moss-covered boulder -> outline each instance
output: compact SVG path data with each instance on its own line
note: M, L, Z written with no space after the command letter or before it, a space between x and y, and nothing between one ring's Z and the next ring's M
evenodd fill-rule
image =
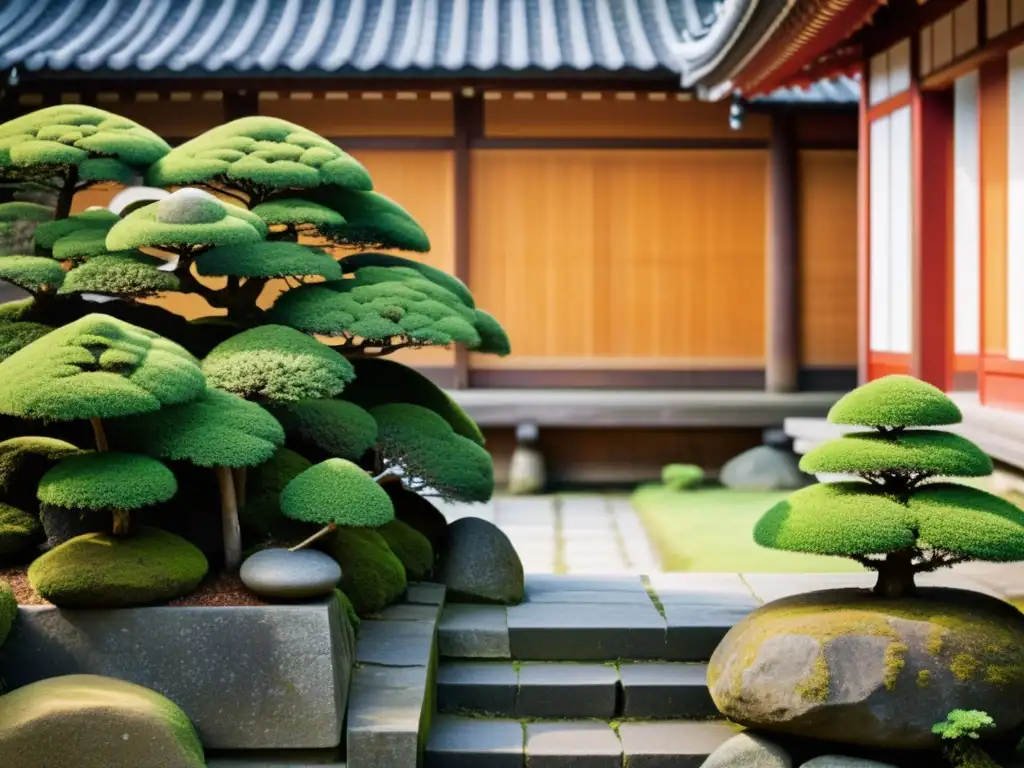
M2 647L10 631L17 616L18 606L13 591L7 582L0 580L0 647Z
M363 617L378 612L398 599L406 589L407 583L405 568L379 533L371 529L341 528L323 540L322 549L332 556L341 567L343 575L339 588L349 599L357 615Z
M67 675L35 682L0 697L0 747L4 768L117 768L124 766L158 768L202 768L206 764L201 743L189 719L176 704L154 691L126 681L94 675Z
M142 528L130 537L116 537L101 533L90 533L72 539L46 553L33 562L28 571L29 581L40 595L57 606L71 608L119 608L159 603L193 592L205 575L209 565L201 551L184 539L156 528Z
M449 602L513 605L522 602L525 592L525 579L522 561L507 535L497 526L480 518L466 517L455 522L449 527L447 548L439 560L435 581L445 584Z
M426 537L436 555L445 549L448 532L448 522L444 515L426 498L405 488L398 480L381 484L393 503L396 519L410 526Z
M23 553L42 540L42 528L38 518L12 506L0 502L0 562Z
M717 707L730 720L749 727L799 736L883 748L937 748L941 744L931 727L954 709L984 710L996 720L993 735L1013 730L1024 723L1024 617L1009 604L978 593L946 589L920 589L914 599L885 599L861 590L836 590L811 593L769 603L748 616L728 633L711 658L708 676L709 689Z
M399 520L394 520L377 529L392 551L403 564L409 581L423 581L428 579L432 572L434 563L434 552L429 540L415 529Z

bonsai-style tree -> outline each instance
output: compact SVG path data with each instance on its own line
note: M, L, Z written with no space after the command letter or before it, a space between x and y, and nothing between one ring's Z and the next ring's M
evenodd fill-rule
M976 488L943 480L947 478L986 476L994 469L990 458L967 438L930 428L961 422L960 409L939 389L909 376L887 376L862 386L840 399L828 413L831 423L867 427L874 431L851 433L806 453L799 468L810 474L856 474L861 480L823 483L802 489L768 511L755 527L754 538L761 545L777 549L848 557L879 573L875 592L891 598L913 594L915 575L969 560L1012 561L1024 559L1024 512L1011 503Z
M339 458L357 462L377 444L378 426L372 415L364 409L354 403L336 399L308 399L290 403L285 403L274 406L271 411L284 429L290 441L303 455L319 460L330 458Z
M322 525L322 529L294 547L292 551L306 547L341 526L355 528L378 528L394 519L394 511L390 498L377 481L356 465L343 459L329 459L311 467L292 479L282 492L280 501L281 511L291 519Z
M149 414L113 422L115 441L158 458L173 461L187 461L197 466L212 468L216 474L221 498L222 521L225 567L233 571L240 565L242 548L236 491L232 470L260 465L269 460L284 442L284 431L274 418L260 406L223 391L209 388L200 399L179 405L170 406Z

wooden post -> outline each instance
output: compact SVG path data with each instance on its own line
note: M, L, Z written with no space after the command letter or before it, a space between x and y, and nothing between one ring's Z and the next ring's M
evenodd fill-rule
M797 154L792 116L787 112L780 111L772 114L767 191L768 198L766 286L766 344L765 387L767 392L792 392L798 389L800 316L799 299L799 269L796 225L798 186Z
M472 172L471 167L471 152L473 140L482 136L483 114L483 101L481 95L475 92L455 93L453 106L454 132L453 167L454 191L454 274L466 284L470 285L471 195ZM469 354L463 346L456 346L453 388L460 389L468 388L469 378Z
M223 106L224 122L229 122L244 117L259 115L258 90L250 88L246 90L231 91L227 90L223 92Z
M951 238L952 204L950 192L953 183L950 160L953 142L953 104L951 91L925 91L915 86L911 94L913 207L912 212L913 238L912 263L912 337L911 374L945 391L952 387L953 369Z
M870 130L871 126L868 97L870 67L864 62L858 120L857 233L857 311L858 315L857 332L857 362L858 386L870 381L870 200L871 196L870 185Z

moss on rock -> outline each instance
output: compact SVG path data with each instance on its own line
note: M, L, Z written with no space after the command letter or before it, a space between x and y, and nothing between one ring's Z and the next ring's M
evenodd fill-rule
M26 551L42 539L42 526L36 517L8 504L0 503L0 560L6 557L18 555Z
M379 528L378 531L398 558L403 563L409 581L424 581L431 575L435 559L433 549L428 539L415 529L402 521L396 519Z
M405 568L396 555L392 552L384 538L374 529L341 528L323 541L322 549L333 557L342 568L343 577L339 587L349 598L357 615L363 617L376 613L397 600L405 591L407 584Z
M203 768L205 762L202 744L187 716L176 704L154 691L123 680L92 675L66 675L42 680L25 686L0 697L0 754L4 755L4 768L43 768L71 766L78 768L113 768L120 766L159 768Z
M29 580L39 594L57 606L71 608L118 608L160 603L192 592L208 572L207 560L200 550L184 539L156 528L143 528L130 537L116 537L101 533L92 533L76 537L49 551L33 562L28 571Z
M339 602L345 615L351 624L357 634L361 623L360 617L356 614L355 609L351 601L346 594L339 589L335 589L334 592L336 598Z
M0 647L2 647L12 627L17 615L18 607L13 591L8 583L4 581L0 581Z

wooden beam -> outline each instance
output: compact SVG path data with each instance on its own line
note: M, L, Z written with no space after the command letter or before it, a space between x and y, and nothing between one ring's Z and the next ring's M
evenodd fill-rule
M870 185L870 120L868 102L868 75L866 66L861 91L858 132L858 180L857 196L858 200L857 253L857 351L858 383L863 384L870 380Z
M765 388L769 392L794 392L798 386L800 318L799 297L799 259L796 230L798 189L797 151L791 114L772 114L767 187L767 196L766 333Z
M471 162L473 142L483 135L483 98L476 91L470 95L456 94L454 105L454 133L453 162L454 186L454 275L470 286L471 208L471 193L472 173ZM469 353L463 346L457 346L455 352L455 373L454 388L461 389L469 387Z
M952 218L951 188L953 181L950 161L953 138L953 104L951 91L925 91L914 85L911 103L912 137L912 216L913 238L912 261L912 306L911 374L945 391L952 389L954 366L952 335L951 240L948 223Z
M223 101L224 122L228 122L245 117L259 115L258 90L250 88L238 90L224 90Z

